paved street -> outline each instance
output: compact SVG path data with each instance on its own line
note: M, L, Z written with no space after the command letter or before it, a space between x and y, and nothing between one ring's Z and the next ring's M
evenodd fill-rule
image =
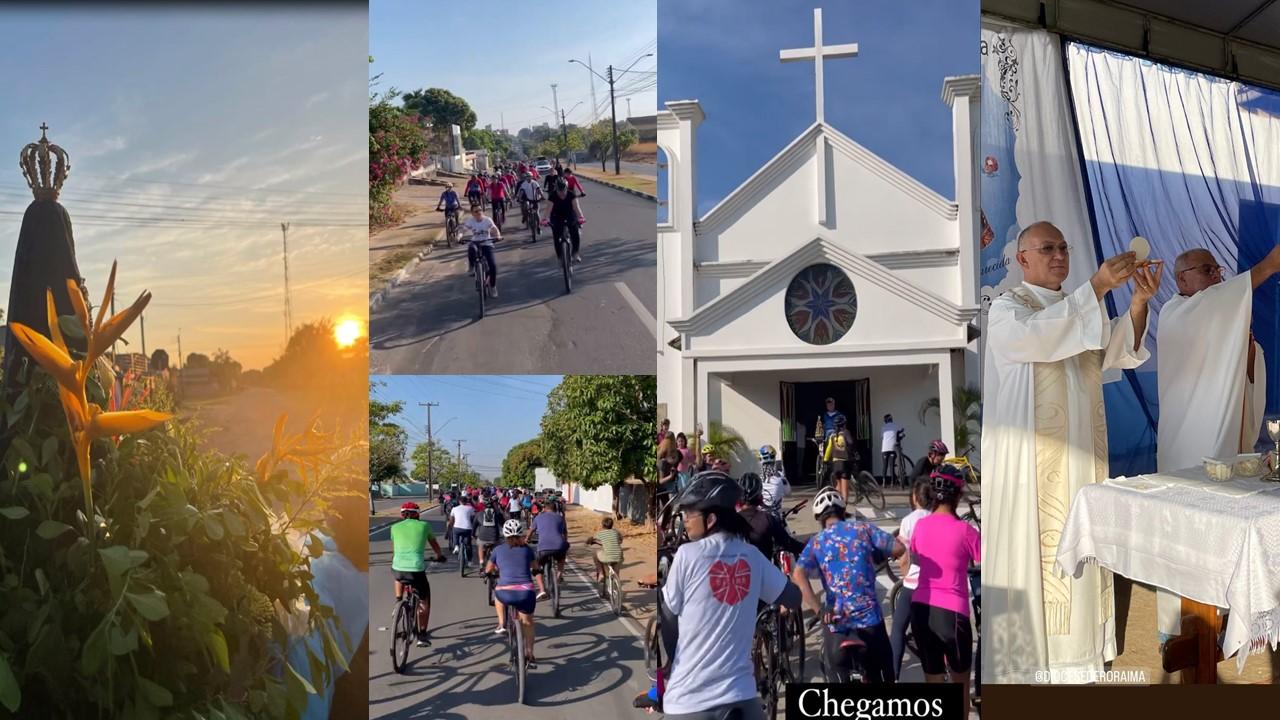
M433 600L430 637L434 646L424 649L412 648L406 674L394 673L389 652L393 598L390 572L391 544L384 526L391 518L380 517L370 520L370 718L422 718L451 720L519 717L593 720L633 715L632 697L648 688L638 627L633 620L615 618L589 586L590 569L583 567L584 575L567 565L561 619L554 619L545 603L538 603L536 644L538 668L530 671L526 709L513 705L514 681L507 664L505 638L491 634L497 619L485 596L485 587L476 570L469 570L467 578L459 578L456 559L442 565L429 564ZM433 508L424 517L432 523L434 533L443 536L444 518Z
M489 302L484 319L477 320L477 298L472 277L466 273L465 247L437 248L370 314L371 374L523 374L548 373L639 374L654 373L656 278L655 204L648 200L592 183L581 203L587 222L583 228L582 263L574 267L574 292L564 295L562 276L547 227L538 243L528 245L529 231L516 227L520 215L516 208L506 223L504 240L495 246L500 297Z

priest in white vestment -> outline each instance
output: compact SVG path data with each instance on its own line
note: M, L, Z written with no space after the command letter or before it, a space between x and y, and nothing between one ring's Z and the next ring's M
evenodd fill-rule
M1057 227L1043 222L1027 226L1018 237L1017 257L1025 281L993 301L988 317L982 439L984 514L983 543L983 670L986 683L1090 682L1116 654L1111 573L1091 563L1077 580L1055 570L1058 542L1075 492L1108 477L1107 437L1102 395L1102 370L1139 367L1150 355L1143 345L1147 324L1147 305L1160 283L1159 268L1139 267L1132 251L1106 260L1088 283L1067 293L1061 288L1068 275L1070 247ZM1132 279L1134 283L1132 301L1125 315L1110 321L1102 302L1104 295Z
M1164 473L1199 466L1205 457L1230 459L1239 453L1251 453L1261 428L1266 398L1266 376L1263 352L1250 333L1253 290L1280 270L1280 246L1247 272L1223 281L1223 270L1209 250L1198 248L1180 254L1174 264L1174 278L1179 292L1162 305L1157 332L1160 419L1158 425L1157 470ZM1158 590L1158 627L1161 643L1181 633L1181 600L1176 594Z

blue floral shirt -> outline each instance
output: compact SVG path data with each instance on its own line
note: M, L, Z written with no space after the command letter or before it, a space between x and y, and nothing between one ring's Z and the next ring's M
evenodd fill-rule
M840 521L812 536L796 562L811 576L819 571L826 594L826 606L833 611L835 618L833 629L837 632L847 632L880 624L883 620L876 588L876 570L873 553L876 549L887 556L893 551L896 540L892 535L871 524L859 521Z

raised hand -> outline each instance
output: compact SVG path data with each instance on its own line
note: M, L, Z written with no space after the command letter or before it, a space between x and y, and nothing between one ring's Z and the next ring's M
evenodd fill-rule
M1100 298L1106 293L1122 285L1133 273L1136 267L1136 257L1134 252L1130 251L1115 256L1106 260L1090 280L1096 295Z
M1156 294L1160 286L1162 275L1163 263L1158 261L1137 267L1132 276L1134 283L1132 302L1145 304Z

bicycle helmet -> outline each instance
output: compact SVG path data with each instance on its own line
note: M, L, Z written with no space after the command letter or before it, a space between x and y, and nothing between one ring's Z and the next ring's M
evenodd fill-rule
M517 537L522 534L522 522L516 519L510 519L503 524L502 531L503 538Z
M846 426L847 422L846 416L842 413L837 413L833 418L834 425L838 428Z
M568 186L567 182L562 178L560 178L555 181L554 185L554 189L559 192L563 192L567 190Z
M942 463L930 474L935 498L941 501L949 501L958 497L965 485L965 474L962 469L951 463Z
M691 508L702 511L719 508L732 512L736 510L737 504L743 493L737 482L724 472L710 470L696 474L680 498L679 504L680 508Z
M420 514L420 507L414 502L410 501L403 504L400 509L401 517L410 516L416 516Z
M715 449L714 445L708 443L702 447L702 455L710 455L714 453Z
M742 499L749 504L753 504L762 498L762 481L759 475L749 472L742 475L738 480L738 484L742 492Z
M758 452L761 462L766 463L771 463L776 461L776 449L771 445L766 444L760 448Z
M949 452L949 450L945 443L940 439L936 439L929 445L929 452L941 455L945 457Z
M821 490L814 498L812 504L812 508L815 518L822 519L824 515L834 511L842 511L845 507L845 503L843 498L835 489L827 487Z

